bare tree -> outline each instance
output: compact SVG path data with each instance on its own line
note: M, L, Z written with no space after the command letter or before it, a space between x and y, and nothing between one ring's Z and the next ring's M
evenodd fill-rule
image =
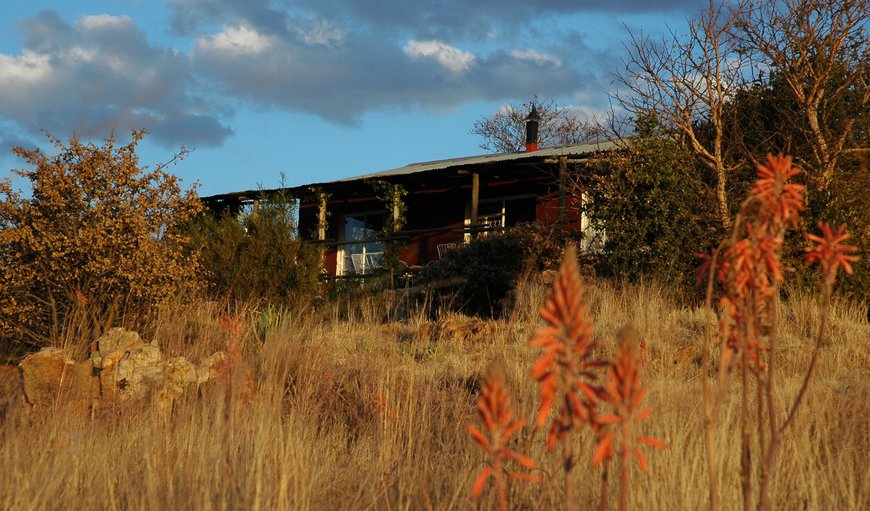
M557 104L551 99L541 100L536 96L527 104L506 104L489 117L482 117L475 122L470 133L483 137L483 142L479 145L482 149L495 152L515 152L525 144L525 122L533 103L540 115L539 126L539 143L541 147L578 144L592 141L597 138L599 131L595 124L582 120L575 109Z
M689 22L688 34L681 35L671 31L669 36L657 41L643 34L631 34L626 46L628 54L624 71L617 71L617 77L627 92L615 93L615 99L635 120L654 118L675 138L683 140L716 176L716 195L720 220L724 228L729 229L732 224L727 195L727 176L742 163L731 145L724 140L730 120L726 112L726 105L744 81L746 60L731 32L739 13L711 2L701 16Z
M851 153L867 153L870 148L853 145L852 138L856 123L862 116L866 116L870 100L870 40L866 34L870 11L867 0L786 0L774 2L763 0L743 0L733 11L736 17L734 34L758 62L760 66L780 73L796 105L796 117L792 120L795 128L804 131L811 147L810 161L800 162L816 178L818 187L823 191L829 186L842 156Z

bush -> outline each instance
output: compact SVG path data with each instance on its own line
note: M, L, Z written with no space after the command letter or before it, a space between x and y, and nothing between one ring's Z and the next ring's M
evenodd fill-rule
M212 293L217 297L237 300L260 301L286 305L306 302L315 296L319 289L320 264L317 249L302 243L297 232L295 201L289 198L279 195L263 201L253 210L236 216L225 214L220 216L204 215L193 224L190 233L200 253Z
M510 293L523 275L533 272L557 268L565 245L575 235L554 225L522 224L502 232L479 237L468 244L446 253L443 258L425 267L418 279L418 284L430 284L458 278L464 282L455 286L456 299L452 307L468 314L484 316L497 316L505 310Z
M50 136L58 155L50 156L38 149L32 150L17 147L12 150L33 168L13 171L30 182L33 194L28 198L20 191L14 191L9 182L0 182L0 264L4 269L0 276L0 338L8 349L11 340L33 347L58 342L64 323L86 306L90 317L143 318L159 304L177 293L182 286L197 285L198 261L187 249L187 238L176 228L200 212L201 206L193 190L182 192L178 179L164 171L164 164L149 172L141 168L135 150L145 131L134 131L129 145L115 148L115 136L108 137L102 146L80 142L75 136L66 144Z
M582 184L588 198L587 213L598 231L604 233L602 249L595 263L596 269L602 276L634 279L642 275L654 275L659 279L687 284L693 281L697 255L713 245L718 225L714 200L693 163L693 158L675 143L653 134L635 140L625 151L603 155L590 166L591 173Z

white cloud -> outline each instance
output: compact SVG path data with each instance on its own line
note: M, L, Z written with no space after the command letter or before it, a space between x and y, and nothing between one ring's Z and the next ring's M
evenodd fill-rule
M305 27L297 27L295 29L305 43L312 45L318 45L330 47L343 43L346 33L339 28L327 21L319 18L312 21Z
M434 40L420 41L410 40L404 48L404 52L413 59L428 58L433 58L441 65L454 73L460 73L469 69L475 61L476 57L473 53L464 51L440 41Z
M221 33L214 35L201 37L196 40L196 47L198 51L217 52L236 56L255 55L260 54L273 47L273 41L271 37L261 34L251 27L245 24L225 27Z
M50 76L52 70L49 56L26 51L21 56L15 56L0 54L0 89L7 91L18 89L39 84Z
M542 54L532 50L514 50L509 54L516 59L530 61L540 64L546 65L547 64L551 64L557 67L561 66L561 61L557 58L550 55Z
M511 104L505 103L498 107L494 113L496 115L509 115L514 112L514 108Z
M77 26L84 30L94 30L115 29L113 30L132 28L134 25L133 21L128 15L118 17L106 14L82 16L77 22Z
M199 94L192 80L187 56L149 43L143 33L130 18L102 15L82 17L70 24L62 20L57 14L46 11L22 23L26 41L19 54L0 54L0 119L9 125L9 130L0 125L0 131L13 130L20 136L39 133L42 128L59 135L75 133L82 137L103 136L111 132L139 128L149 128L156 142L172 147L182 144L218 145L231 134L231 130L222 124L209 99Z

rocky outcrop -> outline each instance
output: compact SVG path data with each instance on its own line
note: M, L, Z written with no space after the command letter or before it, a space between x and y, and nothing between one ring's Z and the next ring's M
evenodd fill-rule
M96 341L96 348L88 361L78 362L71 359L65 351L57 348L46 348L25 358L20 364L25 395L28 402L35 406L45 405L59 399L90 404L104 400L137 401L150 397L159 408L167 408L187 391L219 376L222 372L220 368L226 358L224 352L218 352L206 358L198 367L183 357L165 358L156 343L143 341L136 332L115 328Z

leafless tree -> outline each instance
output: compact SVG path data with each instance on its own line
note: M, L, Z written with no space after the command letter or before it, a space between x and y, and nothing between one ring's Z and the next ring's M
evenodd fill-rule
M843 156L850 153L867 153L870 148L851 143L855 127L862 115L866 119L870 101L870 42L867 32L870 4L867 0L742 0L733 11L736 19L734 34L760 66L780 73L797 107L793 127L804 131L811 146L810 161L801 162L822 191L829 186Z
M593 141L598 137L599 131L594 123L584 121L575 109L557 104L551 99L541 100L536 96L527 104L506 104L490 116L481 118L475 121L470 133L481 136L484 140L479 146L485 150L496 152L515 152L525 145L525 123L532 104L534 104L540 116L538 142L541 147L577 144Z
M742 164L733 146L725 141L729 120L726 108L727 103L744 81L747 60L731 33L739 13L711 2L708 7L698 18L689 21L688 33L684 35L672 31L659 41L643 34L631 34L626 46L628 54L623 71L617 71L617 77L626 90L614 94L618 104L635 119L654 118L676 138L685 141L702 162L715 174L719 217L724 228L729 229L732 223L726 190L728 175Z

